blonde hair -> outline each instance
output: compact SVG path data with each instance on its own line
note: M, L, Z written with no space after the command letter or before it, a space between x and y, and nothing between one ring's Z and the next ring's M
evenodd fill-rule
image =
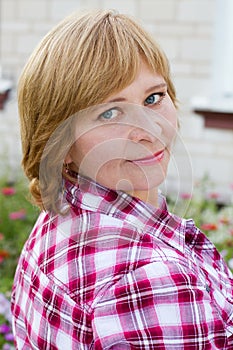
M67 139L63 141L64 148L55 139L52 146L53 152L53 164L45 164L53 179L51 183L46 183L46 179L39 178L40 163L47 141L60 124L76 113L91 106L101 103L112 94L116 93L130 84L136 75L142 57L153 71L157 72L163 76L168 86L168 93L175 104L176 102L175 90L170 77L169 65L166 57L160 48L146 32L133 20L128 16L107 10L91 12L81 15L76 13L66 18L47 34L32 54L21 75L18 85L18 102L20 119L23 156L22 165L26 175L30 181L30 190L36 204L42 209L46 209L59 212L58 200L60 189L56 178L61 170L60 165L63 161L68 147L72 147L71 140L67 132ZM46 189L46 195L42 201L41 192Z

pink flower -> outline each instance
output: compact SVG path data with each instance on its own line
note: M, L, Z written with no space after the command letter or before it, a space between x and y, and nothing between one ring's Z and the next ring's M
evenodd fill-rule
M185 193L181 193L180 196L182 199L191 199L192 195L193 194L189 193L183 192Z
M0 241L4 239L4 235L0 232Z
M214 223L206 223L202 225L201 226L201 230L210 231L210 230L212 231L217 230L218 226Z
M9 219L14 220L24 220L26 217L26 211L23 209L21 209L21 210L13 212L12 211L9 215Z
M3 346L2 350L12 350L12 346L8 343L5 343Z
M3 188L2 189L2 194L6 196L10 196L15 194L16 193L16 189L13 187L5 187Z
M13 342L14 340L14 338L13 333L9 332L10 333L5 334L5 340L8 341Z
M227 217L223 217L219 219L219 222L223 224L228 225L230 224L230 219L227 218Z
M213 199L218 199L220 196L220 194L216 192L212 192L208 194L208 198Z
M1 324L0 327L0 332L1 334L5 334L9 332L10 332L10 327L6 324Z

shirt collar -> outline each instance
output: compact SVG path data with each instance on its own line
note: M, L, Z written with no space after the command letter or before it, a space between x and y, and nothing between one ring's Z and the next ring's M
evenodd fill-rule
M101 213L123 220L136 228L139 233L142 234L148 233L151 235L155 236L168 244L181 251L184 251L185 233L184 224L183 220L169 213L165 199L159 192L159 208L157 208L136 198L131 196L125 192L112 190L102 186L90 179L78 175L76 184L64 179L65 197L69 205L70 205L74 208L80 208L88 211Z

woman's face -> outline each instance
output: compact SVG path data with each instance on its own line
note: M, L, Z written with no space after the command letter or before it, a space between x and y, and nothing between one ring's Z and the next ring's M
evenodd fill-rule
M147 191L157 187L165 178L169 161L171 147L177 131L177 116L175 107L167 92L167 86L163 77L151 71L143 61L136 77L129 86L117 93L110 96L102 105L96 106L80 113L76 122L76 140L66 159L66 163L71 163L69 167L81 174L94 180L102 185L112 189L121 190L128 192Z

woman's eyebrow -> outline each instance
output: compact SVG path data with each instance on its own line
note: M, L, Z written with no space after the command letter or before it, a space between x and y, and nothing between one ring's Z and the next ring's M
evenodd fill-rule
M163 88L166 88L167 86L167 84L165 83L160 83L162 84L155 85L149 88L145 91L145 93L149 93L149 92Z
M145 91L146 94L151 92L162 88L166 88L167 86L167 84L165 83L162 83L155 85L151 87L146 90ZM126 98L122 97L117 97L117 98L109 100L108 103L117 102L122 102L126 101Z
M117 97L119 98L112 99L107 102L107 103L118 102L122 102L126 101L126 99L122 97Z

